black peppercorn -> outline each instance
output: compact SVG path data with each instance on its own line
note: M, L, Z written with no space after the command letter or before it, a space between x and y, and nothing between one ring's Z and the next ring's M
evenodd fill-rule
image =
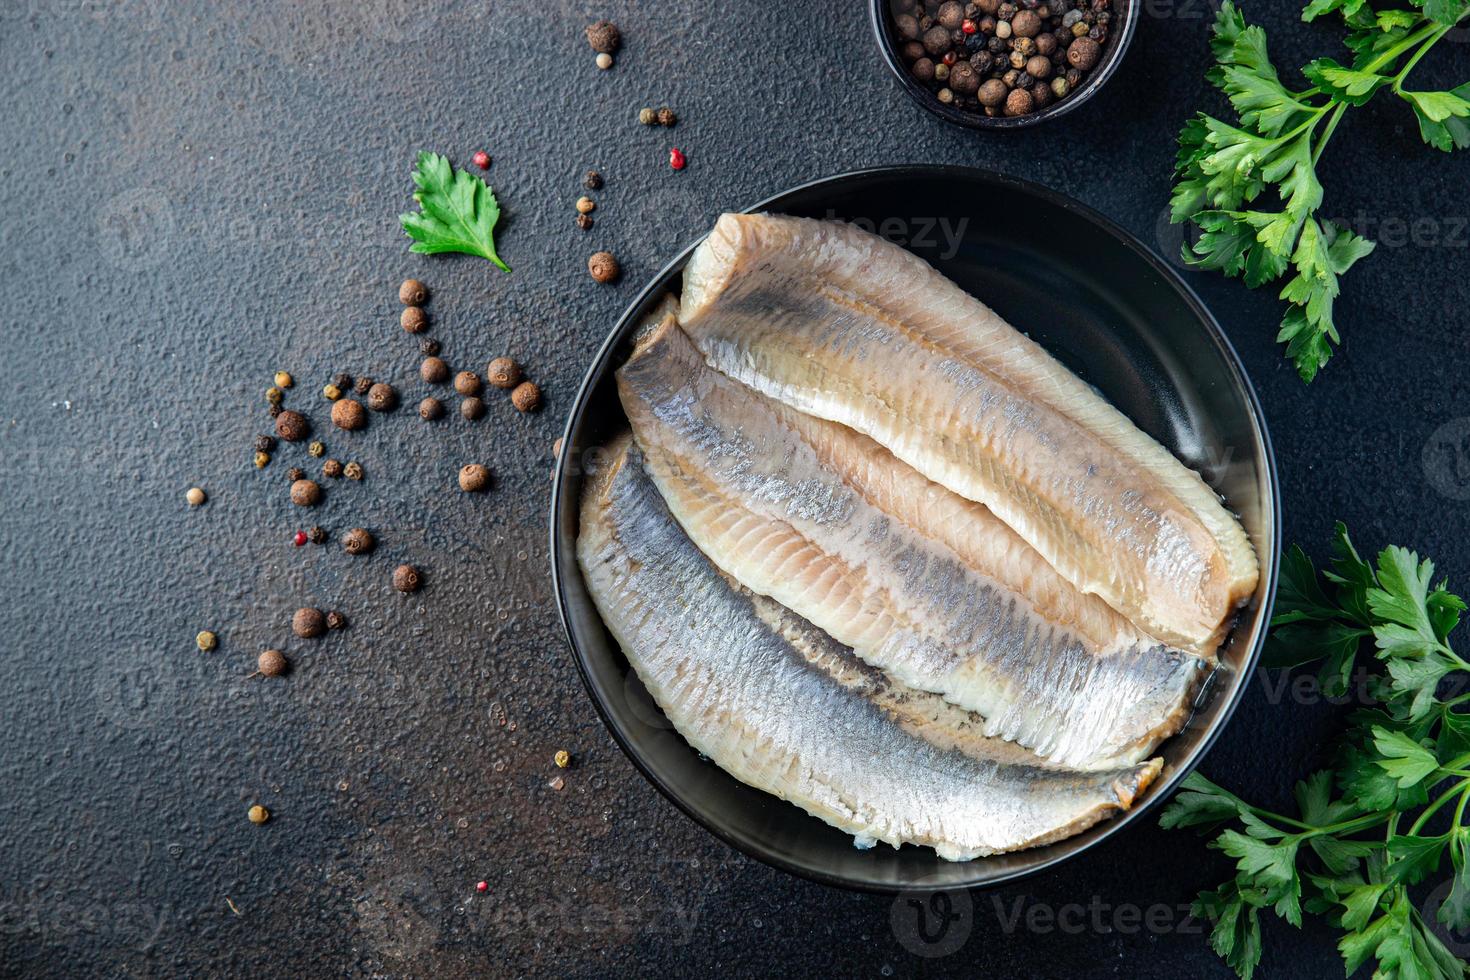
M326 625L329 630L339 630L346 627L347 623L346 618L343 614L337 611L331 611L326 614Z
M656 113L656 119L659 125L666 127L671 127L677 124L677 117L673 110L665 106L658 109Z
M262 435L255 438L254 449L260 452L272 452L278 443L274 437L267 435Z
M348 373L339 373L334 376L332 383L345 393L353 387L353 379Z
M356 393L364 396L368 394L374 383L370 377L363 376L359 376L356 380L354 387Z
M326 543L328 539L328 534L326 530L320 526L313 526L308 532L309 540L314 544L320 545Z
M431 338L421 338L419 342L420 353L425 356L435 356L439 354L441 350L441 345L438 340Z
M287 480L292 483L305 478L305 473L303 469L299 467L292 467L286 472Z
M595 170L589 170L584 179L584 186L590 190L599 190L604 186L604 182L603 178L599 172Z
M337 459L327 459L323 465L323 476L334 479L341 477L343 470L342 464Z
M585 231L590 230L594 225L594 219L588 214L578 214L574 220L578 228Z

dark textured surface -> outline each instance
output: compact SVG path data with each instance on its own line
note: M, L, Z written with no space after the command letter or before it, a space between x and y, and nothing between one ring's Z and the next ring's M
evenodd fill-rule
M689 973L1224 976L1181 906L1224 870L1191 836L1142 826L1064 869L996 894L975 894L951 935L966 941L948 957L917 957L903 904L810 886L737 856L678 814L638 777L601 728L576 678L548 601L544 538L550 447L587 360L638 283L724 209L825 173L882 163L929 161L989 166L1066 190L1171 253L1178 240L1162 223L1174 129L1203 99L1207 0L1150 2L1126 65L1086 110L1051 126L998 138L947 129L907 101L877 59L861 5L510 2L181 4L162 0L3 0L0 4L0 232L6 356L0 369L0 737L0 974L647 975ZM1386 99L1351 118L1326 158L1327 209L1384 243L1347 279L1339 317L1348 345L1311 390L1301 387L1270 341L1278 303L1206 274L1187 276L1223 321L1260 389L1280 457L1287 536L1320 550L1334 518L1348 520L1365 547L1397 540L1429 551L1458 582L1467 574L1465 437L1466 163L1423 149L1406 110ZM396 283L411 273L433 287L433 331L456 369L513 351L548 394L540 416L518 417L497 397L484 421L424 423L404 409L353 435L328 432L319 387L338 369L393 379L410 405L423 395L414 343L397 328ZM500 245L514 276L476 260L409 257L396 226L414 150L437 147L461 160L483 145L508 217ZM1203 771L1249 796L1277 803L1329 744L1341 710L1263 676ZM324 504L307 516L286 500L285 468L315 465L298 446L256 472L249 442L267 423L262 392L278 367L300 379L289 400L309 409L334 456L362 461L363 483L330 482ZM1329 929L1268 928L1268 975L1341 975ZM1336 29L1295 25L1289 5L1259 5L1279 59L1294 64L1334 50ZM380 548L368 559L286 542L291 529L373 527ZM580 26L601 14L621 23L628 43L611 73L594 69ZM289 613L308 601L344 610L352 627L317 642L290 637ZM578 232L570 208L589 165L608 174L594 231ZM281 644L298 667L287 681L246 680L258 651ZM623 259L623 284L598 288L585 276L585 255L602 246ZM454 473L472 458L495 467L491 494L460 495ZM1464 68L1466 46L1450 44L1424 66L1427 87ZM425 568L427 587L405 600L386 584L401 559ZM637 127L636 108L669 103L682 118L673 132ZM558 747L578 757L561 792L548 787ZM276 814L264 828L244 819L257 800ZM191 512L182 492L197 482L212 497ZM670 143L690 154L683 174L664 163ZM193 635L217 630L220 649L200 655Z

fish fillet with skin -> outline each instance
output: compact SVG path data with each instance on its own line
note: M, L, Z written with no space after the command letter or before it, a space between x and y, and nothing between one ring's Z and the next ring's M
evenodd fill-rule
M1160 760L1110 772L1077 772L1046 767L1014 746L977 737L944 715L947 705L924 705L926 694L905 695L814 627L779 606L732 585L684 535L641 466L638 451L625 436L607 449L603 464L584 486L577 556L594 603L652 697L687 742L739 780L783 799L853 836L859 845L911 843L933 847L944 859L961 860L1034 846L1069 836L1132 804L1160 772Z
M643 337L617 376L620 397L655 484L690 538L715 564L752 591L774 598L906 686L936 693L985 718L985 734L1014 740L1057 764L1091 769L1138 761L1183 724L1205 662L1144 637L1102 602L1077 592L1011 531L983 508L926 480L871 440L845 427L793 410L711 369L671 317Z
M875 235L842 223L780 216L725 214L686 266L680 322L712 366L776 399L866 433L932 480L989 507L1081 590L1097 595L1156 638L1212 655L1236 608L1253 593L1258 563L1244 530L1204 482L1035 343L917 257Z

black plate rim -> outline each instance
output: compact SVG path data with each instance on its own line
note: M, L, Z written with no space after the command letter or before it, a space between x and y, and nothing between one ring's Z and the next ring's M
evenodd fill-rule
M916 177L990 182L1032 195L1091 222L1148 263L1164 282L1180 295L1222 354L1237 390L1245 396L1255 426L1257 447L1265 466L1271 528L1261 569L1265 584L1259 620L1262 625L1241 662L1240 673L1253 674L1262 652L1277 592L1282 532L1282 512L1277 462L1261 402L1232 343L1197 293L1159 255L1114 221L1085 204L1043 185L986 169L952 165L908 164L864 168L815 179L769 196L741 211L750 214L791 205L791 199L870 178ZM712 823L695 807L687 803L648 766L611 717L572 628L563 565L575 566L575 557L561 555L558 530L563 517L562 497L566 469L559 457L552 482L548 553L558 615L577 670L604 726L637 770L675 807L722 842L741 853L797 877L831 887L880 895L933 892L936 886L920 882L878 883L812 870L749 845ZM942 888L990 889L1032 877L1084 854L1130 828L1162 804L1203 760L1224 732L1250 685L1243 682L1220 710L1193 753L1163 784L1153 787L1141 805L1093 828L1094 837L1085 845L1029 866ZM562 434L563 450L570 446L590 398L610 359L650 300L668 289L670 277L681 270L706 235L699 236L656 273L622 313L595 355L579 387Z

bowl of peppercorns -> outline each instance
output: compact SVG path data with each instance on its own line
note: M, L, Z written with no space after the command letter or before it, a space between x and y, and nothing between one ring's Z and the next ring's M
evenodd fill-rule
M1030 126L1066 114L1091 98L1115 71L1135 31L1135 0L871 0L872 24L884 58L906 91L925 108L952 123L973 128L1008 129Z

